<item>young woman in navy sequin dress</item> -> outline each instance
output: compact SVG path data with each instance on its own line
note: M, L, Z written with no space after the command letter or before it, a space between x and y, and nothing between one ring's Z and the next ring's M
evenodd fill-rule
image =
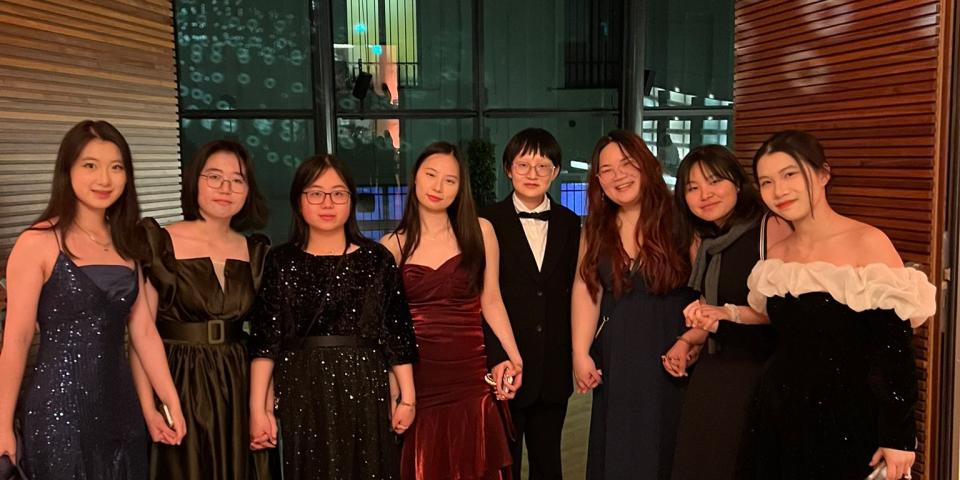
M758 479L797 479L820 478L862 480L883 460L890 479L910 478L916 448L914 406L919 395L912 346L912 330L935 312L935 289L922 272L905 267L890 240L879 229L836 213L827 202L826 191L831 171L817 138L803 132L791 131L775 134L762 145L754 158L754 171L763 199L772 212L793 223L796 232L769 249L767 257L758 262L748 278L750 306L757 312L766 313L779 338L759 385ZM713 321L711 311L703 311L702 322Z
M399 477L399 447L394 434L413 421L416 400L411 363L417 360L415 338L397 267L388 251L360 234L354 208L356 186L337 159L327 155L307 159L296 171L290 193L295 223L291 241L268 252L261 290L250 314L252 324L251 409L250 442L254 450L277 446L277 425L270 393L270 379L275 378L283 477L287 479L395 479ZM402 395L399 404L390 402L388 371L397 378Z
M0 364L0 454L15 458L14 414L19 392L19 416L23 439L23 467L31 478L47 480L113 480L147 478L147 436L132 380L124 343L125 328L151 383L173 415L175 427L165 441L178 444L185 432L179 401L168 370L161 340L146 311L140 273L133 261L139 215L130 149L120 133L107 122L84 121L72 128L63 139L56 162L50 203L36 223L19 237L7 263L10 299ZM36 365L24 375L27 355L36 326L40 327L40 343Z

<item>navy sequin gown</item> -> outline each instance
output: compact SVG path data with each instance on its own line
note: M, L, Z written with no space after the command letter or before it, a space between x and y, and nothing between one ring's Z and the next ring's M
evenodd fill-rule
M371 243L344 255L314 256L289 243L268 252L261 289L250 315L252 325L251 356L273 359L284 479L399 479L399 445L390 428L388 368L392 365L413 363L418 357L410 313L402 289L400 273L391 254L382 245ZM378 346L296 347L303 336L355 337Z
M51 276L41 289L37 315L41 336L37 361L25 384L20 408L24 443L24 467L30 478L44 480L142 480L147 478L147 437L143 419L133 384L124 342L125 329L130 311L139 291L136 271L121 265L100 265L78 266L62 251L57 259Z
M797 479L824 478L843 480L863 480L870 472L869 461L879 447L910 451L916 448L914 408L918 393L912 346L912 329L935 312L935 289L921 272L904 268L894 269L878 263L860 267L840 267L822 262L787 263L775 259L758 262L748 280L751 308L767 313L779 336L777 346L762 376L759 391L758 479Z

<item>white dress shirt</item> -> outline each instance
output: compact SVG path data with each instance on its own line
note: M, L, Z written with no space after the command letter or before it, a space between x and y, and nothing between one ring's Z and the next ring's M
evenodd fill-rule
M546 244L549 222L530 218L519 218L520 222L522 226L529 245L535 259L539 271L542 267ZM517 197L515 193L512 195L514 206L517 212L525 212L536 213L550 211L550 199L545 194L543 202L532 210L526 207Z

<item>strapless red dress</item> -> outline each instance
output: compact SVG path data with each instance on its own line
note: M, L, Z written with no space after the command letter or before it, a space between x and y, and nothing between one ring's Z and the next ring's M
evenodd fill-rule
M511 459L505 425L506 405L499 405L483 378L487 372L479 293L469 292L467 276L459 269L460 255L456 255L436 269L421 265L407 264L402 268L403 282L411 313L420 355L419 363L414 363L414 377L417 394L417 413L415 421L404 437L401 466L401 479L406 480L510 480Z

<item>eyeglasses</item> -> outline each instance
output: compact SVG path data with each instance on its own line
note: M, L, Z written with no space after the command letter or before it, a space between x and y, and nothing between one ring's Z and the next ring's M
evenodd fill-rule
M242 193L246 191L248 187L246 180L242 178L235 178L229 180L222 175L214 173L209 174L202 174L199 176L205 179L207 186L217 190L221 189L224 183L229 184L229 190L234 193Z
M520 175L526 175L530 170L532 166L536 175L540 177L544 177L552 175L557 166L550 164L538 164L534 166L527 162L515 162L513 165L513 170Z
M319 205L323 203L328 195L333 204L341 205L348 203L351 197L350 191L344 190L337 190L330 192L326 192L319 190L311 190L302 192L306 197L308 203L312 205Z
M640 170L629 160L623 159L620 164L614 167L613 166L607 167L601 167L598 173L598 176L602 181L607 182L615 179L625 172L636 172Z

